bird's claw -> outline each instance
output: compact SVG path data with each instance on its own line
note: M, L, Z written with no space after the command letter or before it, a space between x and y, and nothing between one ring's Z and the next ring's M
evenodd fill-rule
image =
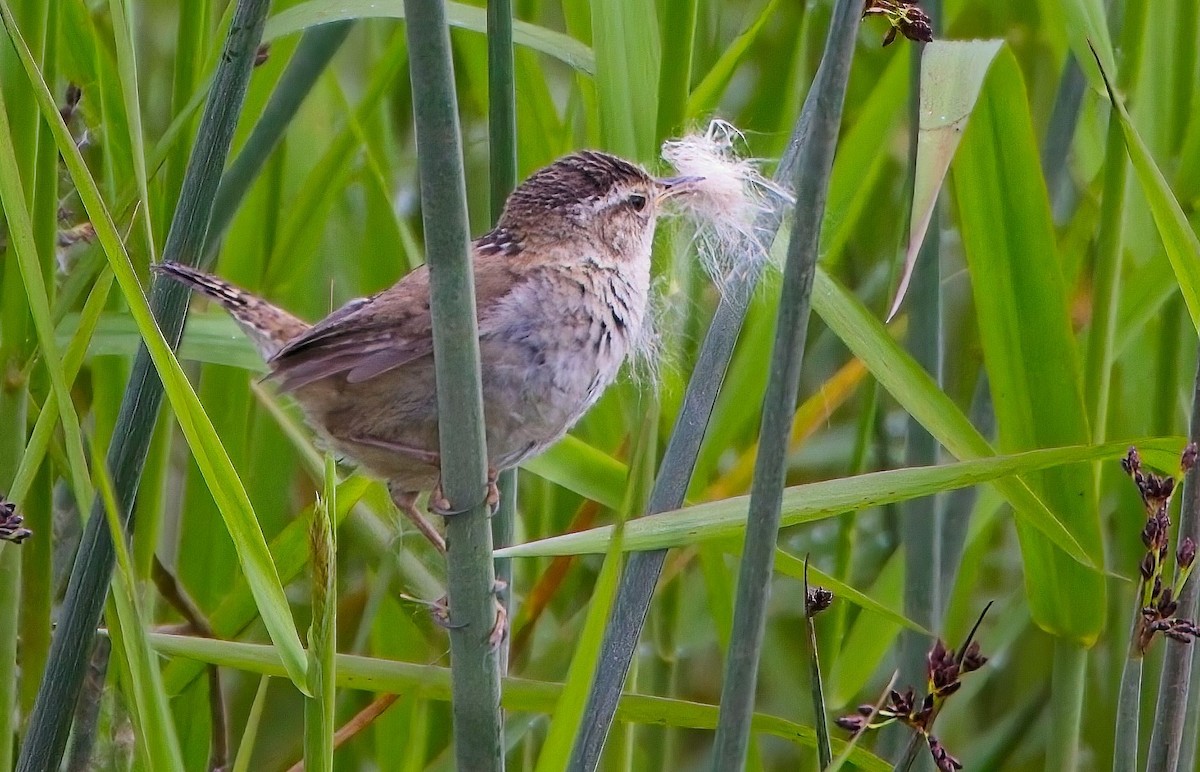
M496 579L493 584L493 591L496 595L495 601L496 609L496 617L487 639L490 646L493 650L499 648L508 634L509 630L507 609L499 595L508 587L507 582L501 579Z
M444 517L448 517L465 513L470 508L455 509L443 491L440 479L430 494L428 507L430 512ZM498 511L500 502L500 492L497 482L498 474L496 470L488 468L487 489L484 503L487 505L489 516L493 515Z

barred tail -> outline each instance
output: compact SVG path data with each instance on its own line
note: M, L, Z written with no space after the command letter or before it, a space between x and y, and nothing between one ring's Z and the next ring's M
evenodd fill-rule
M237 309L247 308L249 298L253 296L237 287L206 273L177 262L163 262L151 266L154 272L167 276L211 298L236 314Z
M225 308L248 335L265 359L269 359L288 341L306 331L309 325L287 312L244 290L204 272L176 262L162 262L151 267L154 272L167 276L212 299Z

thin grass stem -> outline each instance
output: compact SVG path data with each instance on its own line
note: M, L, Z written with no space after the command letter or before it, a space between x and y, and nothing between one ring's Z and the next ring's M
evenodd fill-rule
M430 303L438 405L442 492L456 514L448 519L446 529L455 755L459 770L504 770L504 752L500 695L499 651L490 641L497 614L491 530L486 501L487 469L479 351L460 130L445 4L437 0L405 0L426 254L430 276Z
M688 382L646 510L649 515L678 508L683 504L704 436L750 302L760 277L760 268L736 271L726 286L698 354L692 378ZM568 769L590 772L597 767L617 706L666 556L664 549L630 555L605 633L604 650L589 696L580 734L576 739ZM806 100L775 174L776 181L788 182L795 175L800 148L806 143L812 125L827 119L821 112L821 96L834 76L830 71L848 71L853 50L826 51L818 77ZM764 245L773 239L784 216L780 209L764 219L759 228Z
M736 596L733 631L725 672L720 714L712 757L713 770L740 770L745 763L760 659L765 632L767 603L772 576L786 470L791 418L795 408L808 325L819 238L849 72L847 51L852 51L863 7L855 0L842 0L835 8L826 50L832 64L817 87L820 119L813 123L797 162L794 190L797 203L792 226L766 394L763 403L762 425Z
M490 212L493 223L502 214L507 197L517 183L517 147L513 35L513 12L511 0L492 0L487 6L488 75L489 111L488 121L489 145ZM499 509L492 519L492 541L496 548L511 545L514 539L518 482L518 470L514 468L501 473L498 482L501 496ZM512 603L512 559L496 559L495 565L500 601L504 606L507 619L515 618ZM506 635L501 644L500 667L502 673L508 672L511 637Z

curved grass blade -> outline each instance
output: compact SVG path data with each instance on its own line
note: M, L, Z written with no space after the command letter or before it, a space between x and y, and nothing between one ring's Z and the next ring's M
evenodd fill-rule
M112 535L117 558L117 570L114 576L114 591L111 597L119 624L110 634L116 647L123 650L128 671L136 720L135 725L141 736L141 745L152 769L183 772L184 767L175 725L157 661L151 649L146 632L151 624L142 608L136 591L137 581L122 531L118 507L110 478L98 451L94 455L97 471L98 486L107 525Z
M8 113L2 93L0 93L0 196L7 225L9 244L24 284L29 313L32 318L42 360L50 379L55 401L58 405L67 447L71 488L81 512L90 504L91 490L79 419L72 400L54 332L48 295L42 267L39 263L33 224L25 196L15 151ZM4 6L5 23L16 29L9 10Z
M173 402L198 460L214 478L210 481L226 501L240 508L229 522L263 539L245 499L245 494L166 340L178 342L186 300L185 290L158 283L154 301L162 328L154 318L98 190L18 29L6 3L0 3L5 25L46 120L134 316L140 323L149 351L138 357L119 420L124 430L115 437L108 459L123 517L128 517L162 395L162 385L154 373L155 367L168 378ZM41 684L18 766L22 771L56 767L65 746L70 718L113 565L113 548L101 516L91 517L67 593L67 599L52 644L47 677ZM167 242L167 256L194 260L200 253L212 199L242 101L267 4L262 0L243 0L237 4L221 65L203 118L182 201ZM274 572L263 542L259 553L246 553L269 627L280 645L284 662L297 684L304 684L304 655L280 585L257 573L260 568Z
M706 115L714 110L722 94L749 50L774 14L779 4L779 0L769 0L748 28L741 33L725 49L718 60L708 71L688 97L686 108L686 115L694 118Z
M1004 41L1002 40L955 42L934 41L924 47L921 62L920 115L909 242L898 288L886 318L890 322L897 313L905 295L915 267L918 253L925 239L944 180L993 60Z
M282 11L269 19L263 35L265 42L312 27L335 21L362 18L405 18L405 8L402 0L310 0ZM513 38L514 42L556 58L577 70L590 75L595 73L595 59L590 48L569 36L516 19L513 25ZM481 33L487 30L486 12L484 8L449 1L446 5L447 22L452 26Z
M1124 105L1114 92L1108 73L1109 69L1102 65L1100 71L1107 94L1119 119L1126 146L1137 178L1152 214L1165 250L1168 255L1194 327L1200 335L1200 241L1145 144L1137 132ZM1093 56L1097 64L1101 62L1100 54L1093 48Z
M993 455L937 466L887 470L786 488L782 501L782 526L789 526L816 521L850 512L988 482L1011 494L1016 477L1064 465L1119 458L1133 444L1157 449L1178 448L1185 442L1179 438L1153 438L1145 440L1111 442L1095 446L1084 445L1043 449L1007 455ZM737 537L744 531L749 497L745 496L687 507L628 522L625 526L623 550L638 551L683 546L714 539ZM607 550L614 531L611 525L522 544L496 551L500 557L524 557L585 554L601 554ZM1070 535L1045 522L1041 526L1069 544ZM1056 523L1047 509L1040 517ZM1031 501L1039 501L1029 493Z
M337 684L340 688L415 695L427 700L446 701L450 699L450 672L448 668L345 654L336 656ZM148 635L152 646L161 654L267 675L281 676L285 674L275 649L271 646L156 633ZM716 726L717 706L677 699L622 693L615 716L621 721L710 730ZM507 711L549 713L555 709L562 691L562 684L510 677L504 679L503 706ZM775 716L755 714L752 726L756 732L779 738L800 747L812 749L816 747L815 730ZM849 759L850 763L867 772L888 772L892 765L867 751L856 748ZM832 746L839 753L848 744L835 738Z
M965 256L968 263L984 357L1002 453L1089 442L1090 435L1083 394L1080 358L1067 306L1068 290L1063 276L1048 197L1042 177L1024 83L1016 57L1006 49L996 58L955 162L954 184ZM1040 627L1080 642L1094 642L1105 624L1105 582L1101 576L1061 554L1027 523L1018 521L1018 532L1025 569L1026 593L1034 619ZM1094 565L1103 565L1103 545L1093 465L1079 464L1024 476L1032 489L1083 548Z
M849 348L864 361L883 387L952 454L961 459L979 459L994 455L993 449L948 396L940 390L925 371L905 352L897 346L883 327L856 298L818 267L814 292L814 308ZM1096 560L1086 552L1068 530L1022 480L1005 478L997 481L996 486L1013 505L1017 517L1031 523L1055 544L1082 564L1099 570Z

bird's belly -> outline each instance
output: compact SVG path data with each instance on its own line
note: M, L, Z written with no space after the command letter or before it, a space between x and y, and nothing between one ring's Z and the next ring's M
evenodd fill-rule
M481 342L482 382L489 467L507 469L542 451L562 437L615 379L624 356L624 346L604 345L531 346L524 342L484 338ZM340 454L355 461L402 490L428 490L436 483L439 471L431 459L438 453L438 411L432 357L426 357L359 383L349 383L342 377L324 380L300 388L294 394L329 446Z
M483 346L488 364L483 377L485 411L488 428L487 442L490 462L496 468L508 468L544 450L559 439L583 416L615 378L624 353L611 350L599 351L593 346L546 346L533 350L524 345L484 340Z

